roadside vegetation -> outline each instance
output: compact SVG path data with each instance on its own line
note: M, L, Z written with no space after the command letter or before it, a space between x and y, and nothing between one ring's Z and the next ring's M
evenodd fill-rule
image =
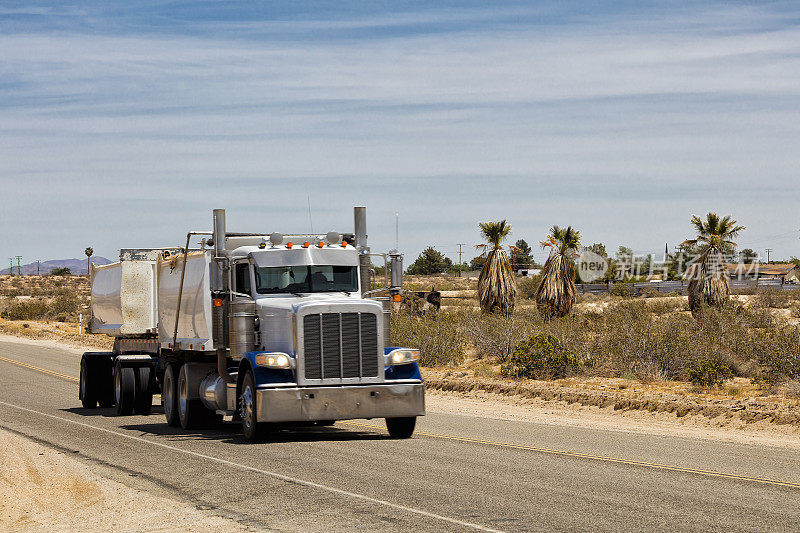
M585 299L571 315L545 320L534 305L520 306L513 315L483 314L473 307L453 307L420 317L404 312L394 313L392 321L392 344L421 347L424 366L462 367L480 367L483 375L536 379L555 379L572 376L626 378L649 382L673 380L691 382L700 388L721 387L727 379L741 377L768 388L781 383L800 382L800 329L793 315L800 306L800 291L761 291L743 301L733 299L720 308L706 306L697 318L692 318L686 297L636 298L612 297Z

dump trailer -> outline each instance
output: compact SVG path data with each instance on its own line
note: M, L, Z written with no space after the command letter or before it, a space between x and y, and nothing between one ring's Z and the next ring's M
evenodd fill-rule
M417 416L425 415L424 388L418 365L419 351L412 347L388 347L391 306L402 300L402 255L395 250L387 254L372 254L367 244L365 207L354 208L355 232L349 233L329 232L325 235L226 232L225 210L214 210L212 231L188 231L184 247L121 250L119 262L91 268L91 332L115 337L112 352L84 352L80 365L79 397L84 408L115 407L117 415L151 414L154 394L160 394L167 424L187 429L217 425L227 417L241 422L245 438L258 440L282 423L330 424L343 419L384 418L391 437L408 438L413 434ZM370 289L371 256L382 256L386 269L385 287Z

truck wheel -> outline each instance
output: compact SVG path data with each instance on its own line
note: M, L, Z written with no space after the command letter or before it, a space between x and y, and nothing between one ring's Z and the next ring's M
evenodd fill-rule
M389 434L392 438L402 439L406 439L411 437L414 431L416 422L416 417L399 417L397 418L386 418L386 423Z
M173 363L167 363L163 380L162 401L166 419L168 426L177 427L180 423L177 405L178 401L177 394L177 376L178 372L177 365Z
M177 392L178 400L178 413L181 427L184 429L193 429L203 426L208 422L210 418L209 414L215 414L206 409L201 400L197 399L189 399L188 382L186 371L186 365L182 365L178 380Z
M242 384L241 393L239 397L239 414L241 418L243 431L245 438L252 442L257 442L263 440L274 426L273 425L257 421L257 400L255 382L252 371L248 370L245 375Z
M142 366L135 369L135 388L134 413L142 415L149 415L152 411L152 403L153 395L151 385L151 378L152 368L149 366Z
M122 366L118 361L115 366L114 378L115 388L116 411L118 415L130 415L133 411L135 395L135 383L134 368Z
M115 402L115 384L112 360L110 355L101 359L96 367L98 379L98 401L101 408L108 408L114 406Z
M79 390L79 398L84 408L91 409L96 407L97 403L97 391L96 372L92 372L94 365L90 363L87 358L83 355L80 365Z

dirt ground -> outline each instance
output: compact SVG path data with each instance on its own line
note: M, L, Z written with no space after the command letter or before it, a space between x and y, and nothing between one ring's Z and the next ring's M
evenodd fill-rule
M203 532L224 531L253 531L236 522L197 508L189 504L141 491L104 476L104 467L87 464L63 452L40 445L26 438L0 429L0 464L4 465L0 473L0 530L12 532L39 531L181 531Z

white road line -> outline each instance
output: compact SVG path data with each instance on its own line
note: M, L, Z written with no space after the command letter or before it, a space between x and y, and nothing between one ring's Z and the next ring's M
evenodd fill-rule
M91 425L9 403L0 401L0 405L39 415L110 434L203 459L209 460L220 464L268 476L283 481L301 485L368 502L415 514L421 516L480 531L502 533L502 531L493 529L477 524L463 521L426 511L383 500L321 484L237 463L216 457L182 449L177 447L112 430Z

